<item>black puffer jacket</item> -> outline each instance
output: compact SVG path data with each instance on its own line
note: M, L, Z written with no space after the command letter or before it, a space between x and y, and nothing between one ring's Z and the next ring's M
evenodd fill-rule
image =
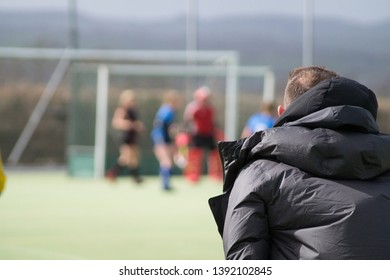
M223 240L226 259L390 259L390 136L379 133L376 122L377 104L375 95L363 85L345 78L334 78L323 82L307 92L289 106L277 123L274 128L257 133L248 138L237 141L220 143L219 148L225 171L225 177L222 196L211 198L209 202Z

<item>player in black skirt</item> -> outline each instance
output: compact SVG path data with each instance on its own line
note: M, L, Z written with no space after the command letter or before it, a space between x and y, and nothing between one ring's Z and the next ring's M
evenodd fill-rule
M130 173L136 182L140 183L142 180L139 173L139 155L138 138L139 134L143 129L143 123L139 120L136 108L135 95L132 90L125 90L121 95L119 99L119 103L112 120L113 127L121 131L122 131L122 142L120 146L120 154L116 164L105 174L110 180L115 180L121 169L127 166L130 170Z

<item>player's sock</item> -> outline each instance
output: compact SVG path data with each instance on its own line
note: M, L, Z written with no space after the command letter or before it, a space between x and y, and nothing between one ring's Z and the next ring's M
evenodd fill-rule
M166 167L160 167L160 173L162 180L164 190L169 190L171 188L170 183L170 181L171 169Z
M190 148L188 154L188 163L184 171L185 176L188 180L192 182L196 182L200 179L202 166L203 151L199 148Z
M116 178L120 172L123 167L124 166L122 166L118 163L115 164L115 165L106 172L106 177L109 179L113 181L115 181Z
M215 151L209 151L208 160L208 172L211 177L218 180L222 180L223 176L222 164L220 159L219 154L217 150L213 150Z
M143 180L139 173L139 168L137 167L133 168L130 168L130 173L136 183L141 183Z

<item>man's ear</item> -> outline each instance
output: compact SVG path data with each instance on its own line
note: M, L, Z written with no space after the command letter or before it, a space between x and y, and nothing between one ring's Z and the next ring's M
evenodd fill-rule
M278 115L279 116L281 116L285 110L285 108L281 105L279 105L277 109Z

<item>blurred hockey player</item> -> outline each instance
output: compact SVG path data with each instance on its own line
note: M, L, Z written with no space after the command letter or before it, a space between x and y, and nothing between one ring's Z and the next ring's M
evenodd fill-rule
M173 160L175 152L174 142L175 128L175 121L176 111L180 104L179 93L175 90L170 90L165 94L163 102L156 113L151 134L154 145L154 154L159 162L160 170L160 176L164 190L168 191L172 189L170 182L171 172L173 165Z
M136 104L135 93L131 90L124 90L120 96L118 106L115 111L112 120L112 126L116 129L122 132L122 142L119 149L120 154L114 166L113 166L107 171L106 176L109 180L114 181L123 168L129 168L131 175L136 183L141 183L143 180L139 173L139 156L140 158L138 141L139 135L144 128L143 123L138 118L138 112Z
M204 155L206 151L208 157L207 164L209 176L216 179L222 179L222 168L217 149L217 141L222 139L218 139L217 140L218 134L220 138L221 134L216 127L215 122L215 110L210 101L210 90L206 87L200 87L194 93L194 100L187 105L184 112L184 118L190 137L187 164L184 170L184 174L187 179L193 182L197 182L200 178L202 171Z

